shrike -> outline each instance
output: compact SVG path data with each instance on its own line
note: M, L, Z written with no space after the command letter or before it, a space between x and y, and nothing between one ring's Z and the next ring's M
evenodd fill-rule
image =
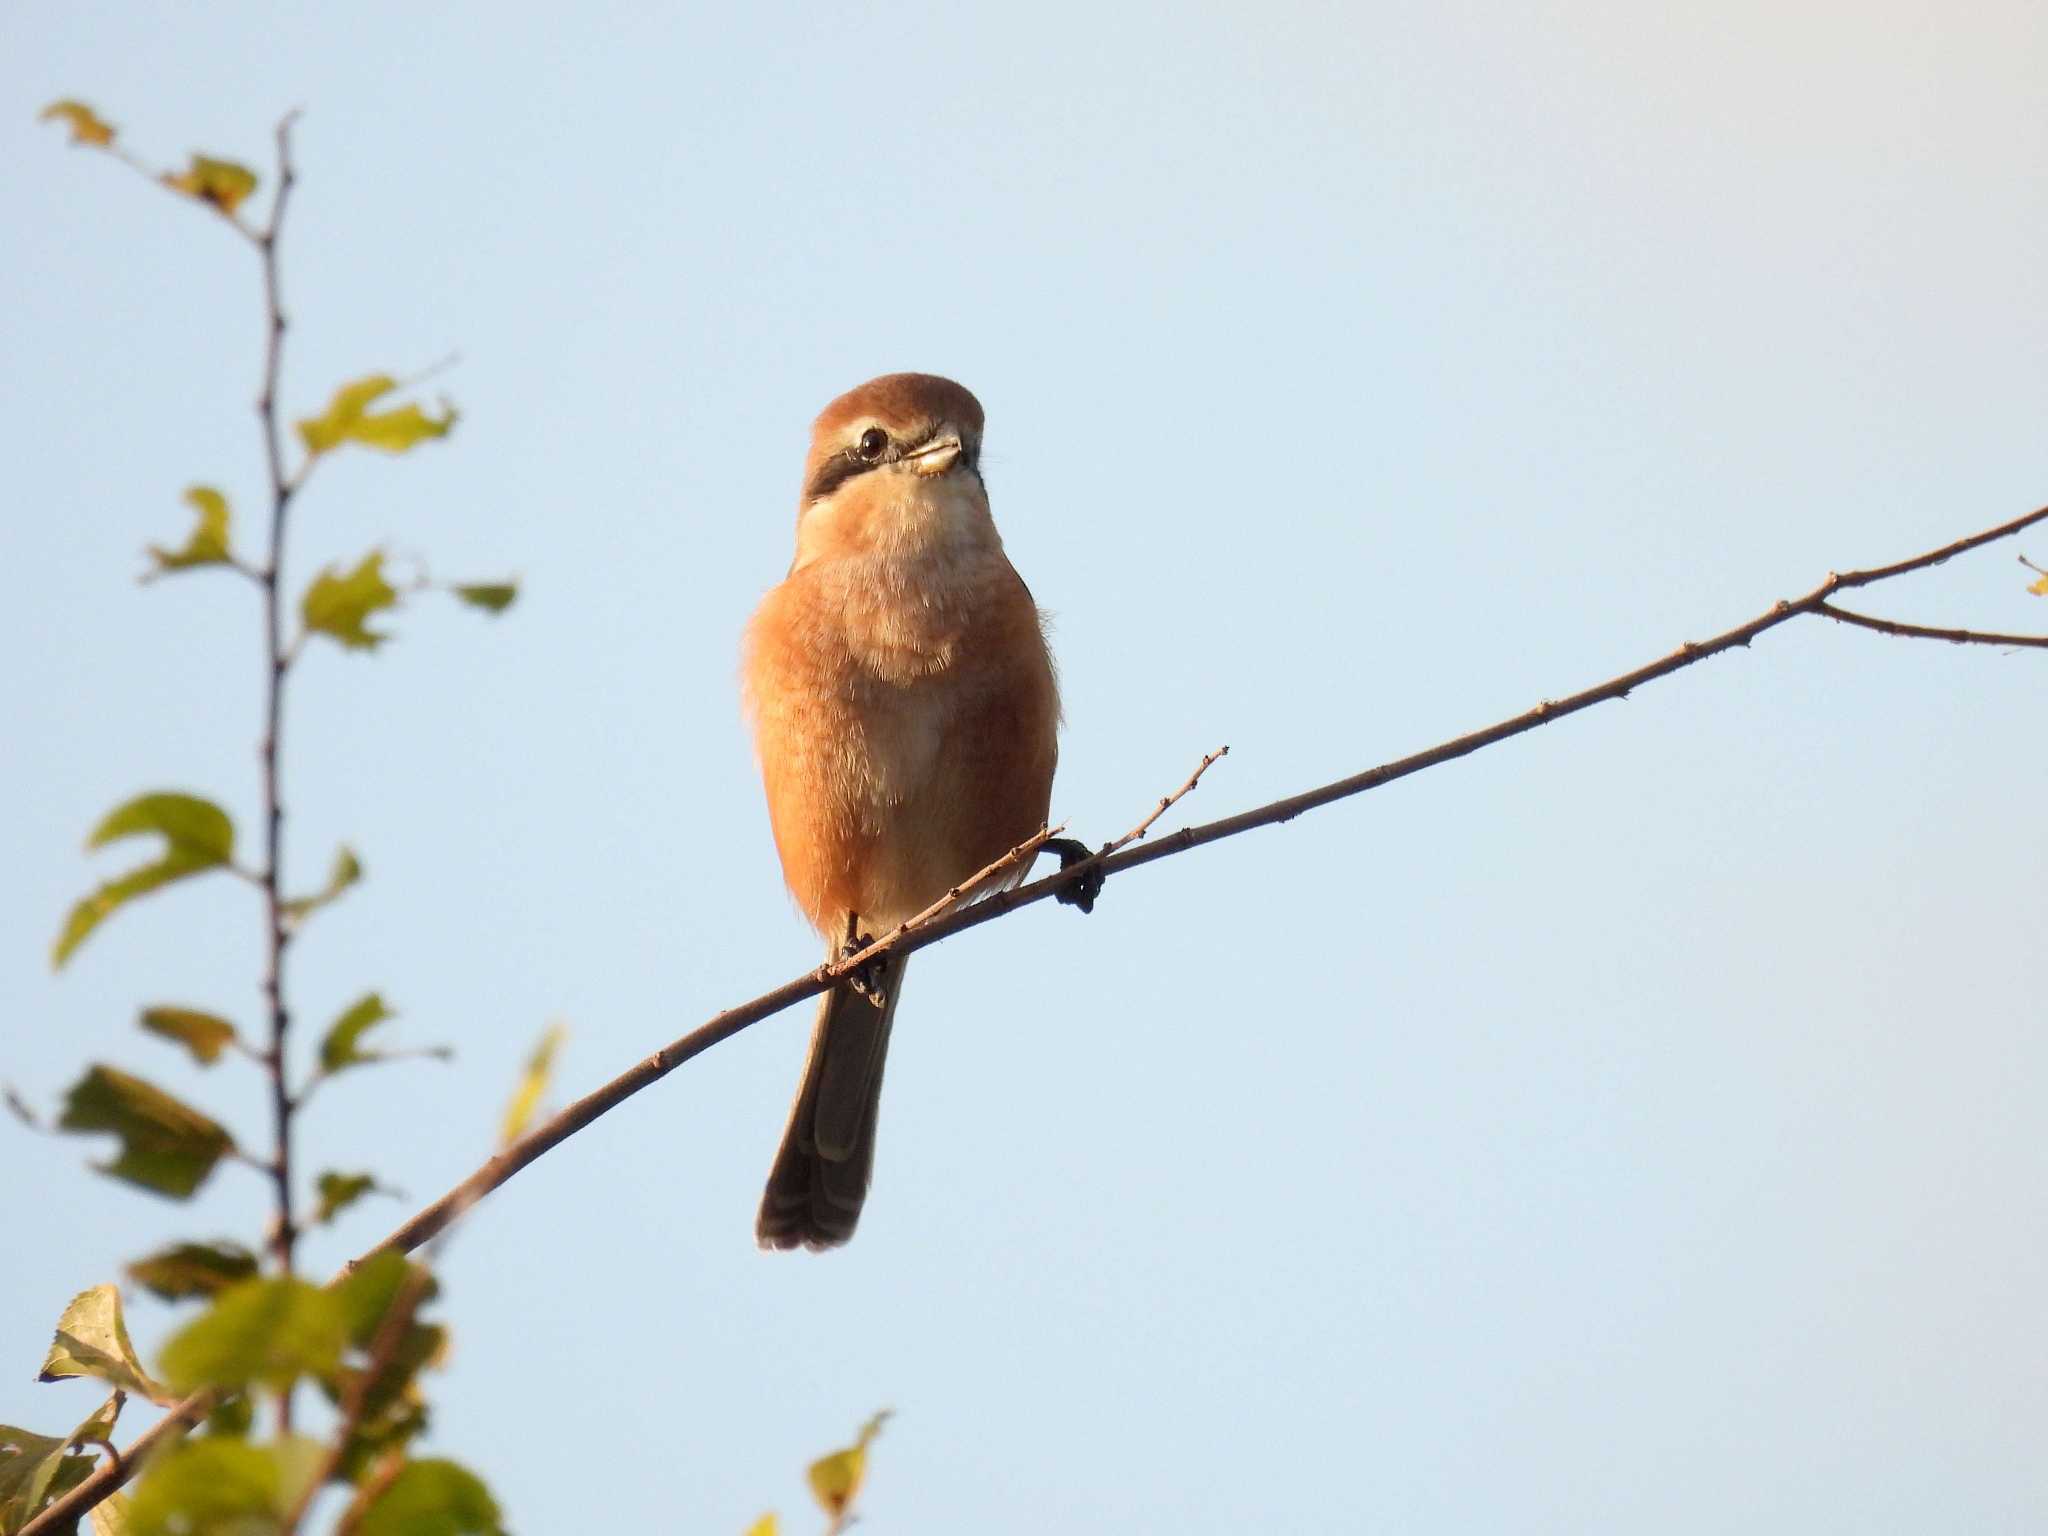
M745 635L743 677L776 845L787 886L836 959L845 945L888 931L1039 830L1048 811L1061 706L1039 612L998 538L979 465L984 413L972 393L944 377L905 373L878 377L830 402L813 425L789 575L761 601ZM756 1237L764 1248L833 1248L852 1237L870 1182L886 1051L907 961L896 955L865 985L841 984L823 996L794 1105L760 1205Z

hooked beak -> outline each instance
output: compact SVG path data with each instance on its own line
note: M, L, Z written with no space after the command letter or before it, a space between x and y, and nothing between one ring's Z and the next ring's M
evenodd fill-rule
M915 451L904 456L904 460L919 476L933 476L947 472L959 459L963 450L961 439L956 433L945 433Z

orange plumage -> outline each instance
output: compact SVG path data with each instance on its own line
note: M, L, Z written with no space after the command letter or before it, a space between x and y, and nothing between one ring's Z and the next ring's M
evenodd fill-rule
M935 375L895 374L873 380L831 402L815 423L789 576L765 596L747 630L743 675L777 848L789 890L835 954L854 932L884 933L1035 832L1045 821L1055 763L1059 703L1037 607L1002 549L978 466L983 411L967 389ZM883 1063L906 964L893 959L873 996L842 985L824 996L791 1118L765 1192L756 1234L764 1247L832 1247L851 1237L869 1182Z

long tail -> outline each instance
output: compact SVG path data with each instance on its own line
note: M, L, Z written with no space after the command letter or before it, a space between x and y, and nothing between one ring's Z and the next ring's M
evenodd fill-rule
M846 1243L855 1230L871 1178L877 1114L890 1031L902 987L906 956L891 956L878 1001L842 986L824 994L811 1040L808 1058L783 1138L770 1172L757 1220L757 1240L763 1248L821 1250Z

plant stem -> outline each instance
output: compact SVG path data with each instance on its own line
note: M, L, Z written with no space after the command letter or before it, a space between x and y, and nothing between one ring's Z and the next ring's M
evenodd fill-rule
M285 960L289 939L282 896L283 810L280 766L284 688L291 658L284 635L282 572L287 512L297 484L285 474L277 397L286 320L281 301L277 253L284 212L293 181L288 141L294 114L282 119L277 128L278 187L268 226L255 238L261 258L268 323L262 388L257 403L271 482L271 520L267 558L260 575L263 588L267 664L264 731L261 746L266 852L262 876L267 932L267 962L263 988L270 1017L269 1045L264 1060L270 1076L275 1138L272 1166L276 1195L268 1247L278 1274L293 1273L298 1230L293 1203L291 1128L295 1106L289 1089L286 1046L290 1017L285 998ZM288 1386L279 1395L277 1411L280 1434L291 1432L293 1414L292 1391Z

